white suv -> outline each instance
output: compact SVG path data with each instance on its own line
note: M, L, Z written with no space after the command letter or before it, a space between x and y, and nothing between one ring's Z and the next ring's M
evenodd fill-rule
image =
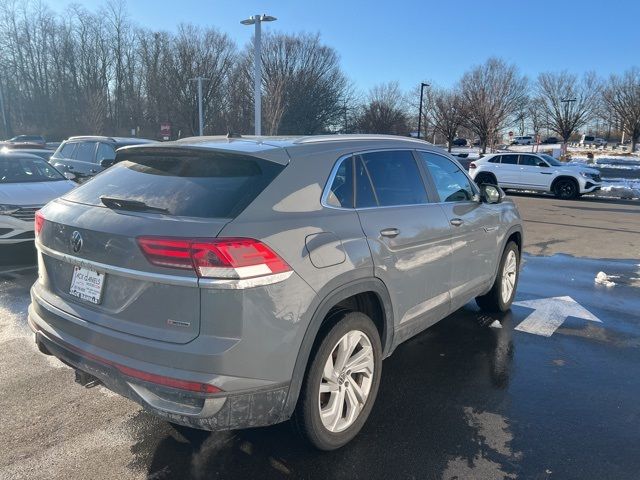
M531 145L535 143L535 140L533 136L517 136L510 142L512 146L513 145Z
M590 145L601 146L605 146L607 145L607 141L599 137L592 136L588 135L583 135L579 143L580 146Z
M595 169L586 167L579 164L569 164L563 163L546 154L531 154L503 153L488 155L469 164L469 171L471 176L477 184L493 184L505 188L550 192L563 199L573 199L583 194L593 192L601 188L600 172Z

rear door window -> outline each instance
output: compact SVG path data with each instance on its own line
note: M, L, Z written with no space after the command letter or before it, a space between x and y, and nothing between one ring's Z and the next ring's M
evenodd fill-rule
M93 163L95 160L96 142L81 142L78 143L74 153L74 159L80 161Z
M96 163L100 163L103 160L114 160L116 156L115 149L110 145L102 142L98 144L98 148L96 158Z
M69 193L64 198L73 202L102 206L101 196L144 203L150 208L166 210L168 215L208 218L233 218L246 208L282 170L285 166L247 155L213 152L181 150L153 150L145 152L125 152L117 157L117 164Z
M383 151L379 152L366 153L361 155L363 165L371 180L379 206L392 206L422 204L428 202L425 187L419 170L411 151Z
M362 158L359 155L356 159L355 173L356 179L356 208L366 208L378 206L378 202L373 187L371 178L367 170L364 165Z

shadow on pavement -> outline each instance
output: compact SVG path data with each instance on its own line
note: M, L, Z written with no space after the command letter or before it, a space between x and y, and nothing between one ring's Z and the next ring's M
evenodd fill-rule
M399 347L395 354L384 362L382 383L375 407L361 434L344 448L333 452L319 452L312 450L298 438L289 422L271 427L233 432L208 433L181 427L172 427L143 413L131 422L148 424L147 428L138 428L137 442L132 450L136 458L132 466L146 467L150 478L253 478L426 478L462 475L479 466L495 479L516 472L507 440L501 448L493 449L473 416L505 401L505 390L509 384L514 353L510 312L501 318L504 328L488 328L496 319L467 308ZM162 435L149 435L151 429L161 429Z

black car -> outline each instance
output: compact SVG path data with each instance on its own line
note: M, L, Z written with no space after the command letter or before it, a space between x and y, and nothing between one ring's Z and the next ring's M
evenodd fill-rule
M22 143L36 144L44 146L46 142L43 136L39 135L19 135L12 138L7 141L7 143L13 143L17 144Z
M126 146L150 143L155 143L155 140L136 138L93 136L76 136L64 141L50 158L50 163L62 172L68 172L74 175L76 180L81 182L93 176L112 165L115 161L117 148Z
M547 137L546 139L541 142L544 144L557 144L562 143L560 139L556 137Z
M452 146L459 147L464 147L468 145L468 140L464 138L457 138L453 140L452 145Z

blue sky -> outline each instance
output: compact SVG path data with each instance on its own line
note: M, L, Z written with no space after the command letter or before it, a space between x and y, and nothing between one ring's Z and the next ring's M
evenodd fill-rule
M423 0L390 1L332 0L315 1L295 0L266 1L254 0L127 0L130 17L139 25L155 29L174 30L181 21L206 26L214 26L227 33L241 46L250 40L253 29L239 24L240 20L256 13L266 13L277 17L279 21L265 25L265 29L287 32L320 32L322 41L339 51L344 71L363 91L378 83L398 80L403 89L410 89L424 80L447 87L457 81L465 70L491 56L498 56L517 64L523 73L533 78L541 71L568 70L577 74L591 69L602 75L622 71L633 65L640 66L640 0L611 0L606 2L591 0L563 0L530 2L495 0L467 0L430 2ZM44 0L55 10L62 11L70 2L66 0ZM93 10L104 4L103 0L86 0L80 3Z

